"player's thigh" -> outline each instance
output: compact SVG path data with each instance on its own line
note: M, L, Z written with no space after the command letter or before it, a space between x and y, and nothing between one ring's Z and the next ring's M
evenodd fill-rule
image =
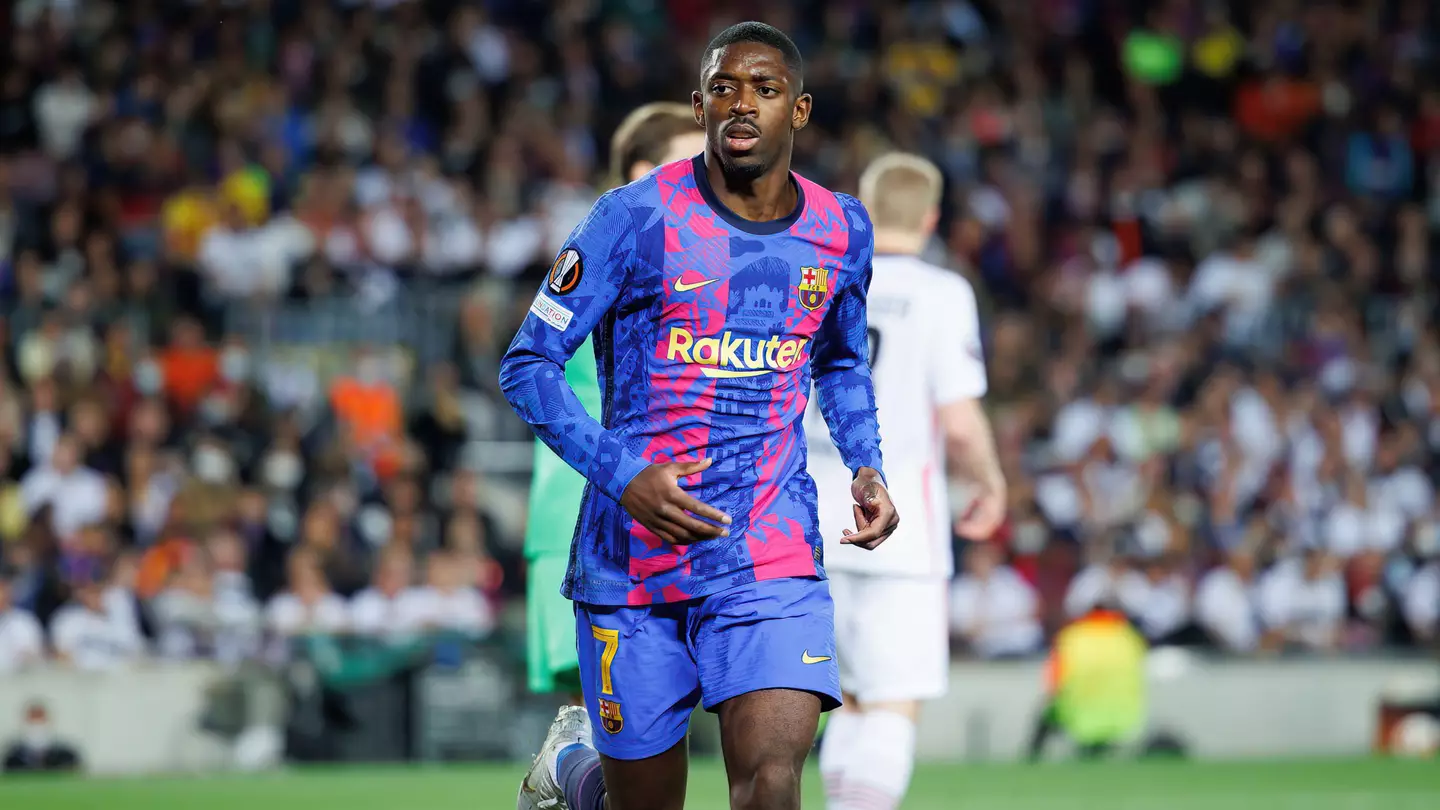
M577 605L575 612L582 692L594 727L594 748L610 759L633 761L648 759L664 754L685 738L690 715L700 698L700 679L684 637L688 608L682 605L661 605L635 608Z
M687 743L683 740L662 753L648 758L636 760L620 760L602 755L601 759L606 788L608 810L684 810L688 773Z
M729 699L719 705L722 747L733 808L771 807L798 808L804 763L813 744L822 708L822 697L813 692L787 688L778 688L749 692Z
M949 686L948 590L944 579L934 578L866 576L851 590L849 603L836 609L850 612L854 617L847 632L836 641L842 661L842 687L867 710L887 703L894 707L941 697Z
M839 680L835 659L833 606L826 581L799 578L764 581L730 589L706 599L692 628L692 639L700 669L705 707L720 715L722 744L731 790L732 806L745 808L762 799L780 801L787 808L798 796L800 771L816 735L820 713L840 705Z
M557 555L537 557L529 561L527 577L527 624L528 680L531 691L538 693L564 692L570 693L579 691L578 658L576 639L576 626L573 604L559 591L569 560Z

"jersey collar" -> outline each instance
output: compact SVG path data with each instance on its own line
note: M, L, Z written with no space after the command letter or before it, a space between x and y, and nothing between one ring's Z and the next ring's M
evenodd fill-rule
M748 220L738 215L722 203L716 195L709 181L702 152L691 159L692 170L698 190L706 203L733 228L754 235L772 235L787 231L799 218L804 210L806 201L803 187L791 172L791 181L797 192L797 202L793 211L783 218L760 222Z

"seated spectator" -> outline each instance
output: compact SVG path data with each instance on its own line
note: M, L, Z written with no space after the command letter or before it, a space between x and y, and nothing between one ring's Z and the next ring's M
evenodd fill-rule
M74 771L81 767L80 757L74 749L57 738L51 726L47 709L42 703L32 702L25 709L20 735L6 750L1 770L8 773Z
M344 600L332 591L323 571L314 555L304 551L297 551L290 556L287 568L287 589L271 599L265 610L265 624L270 633L282 640L314 633L340 633L348 629L348 613Z
M170 332L170 343L161 353L158 359L163 390L170 404L184 415L191 415L220 379L218 352L206 343L203 326L194 318L182 316L175 321Z
M33 614L14 605L12 599L11 573L0 569L0 676L40 663L44 655L44 641L42 628Z
M1406 586L1403 597L1403 613L1405 621L1415 638L1427 643L1433 643L1440 634L1440 560L1432 560L1412 576Z
M965 571L952 586L950 607L952 632L967 643L979 657L990 658L1024 655L1038 651L1043 643L1043 633L1039 618L1039 600L1033 587L1009 566L1001 563L1002 551L990 542L970 543L965 556Z
M123 667L138 660L145 652L144 640L134 614L119 607L115 600L107 599L103 577L93 572L73 583L74 598L54 615L50 628L53 648L60 661L81 670L104 671Z
M1254 551L1246 545L1240 545L1228 552L1224 565L1209 572L1201 579L1196 594L1195 604L1197 623L1213 642L1228 652L1243 653L1254 652L1260 647L1261 631L1257 609Z
M1130 559L1124 552L1117 552L1104 561L1086 566L1071 580L1064 598L1064 614L1067 619L1078 619L1096 608L1106 597L1114 597L1125 574L1130 571Z
M395 452L404 427L402 403L384 358L369 349L357 353L353 375L340 376L333 381L330 391L330 403L347 447L362 458L378 460Z
M49 463L34 468L21 480L21 495L28 514L34 516L42 506L51 505L53 527L63 543L72 539L82 527L104 521L108 497L105 479L97 472L81 465L81 447L73 435L65 434L57 441Z
M376 564L372 586L358 593L350 602L350 625L353 632L362 635L379 637L412 632L420 628L413 625L411 617L402 609L413 584L413 561L408 550L389 546L380 556Z
M253 227L241 204L230 199L221 204L221 220L210 228L201 239L198 257L199 268L215 291L227 298L244 299L255 297L272 297L284 292L289 287L291 259L297 258L295 246L291 242L289 230L279 220Z
M1307 544L1301 556L1280 560L1261 578L1259 586L1259 609L1261 621L1266 633L1272 637L1266 642L1313 651L1332 650L1338 645L1346 611L1346 588L1336 558L1318 543Z
M1128 614L1151 643L1184 643L1182 636L1191 622L1191 592L1189 580L1179 569L1174 555L1162 550L1146 552L1142 555L1138 567L1122 574L1117 586L1116 595L1122 610Z
M235 570L237 556L223 539L212 543L209 549L190 555L173 577L171 583L153 602L159 647L163 654L175 658L213 658L223 663L232 664L245 660L259 650L260 610L249 591L248 580L241 571ZM216 552L229 570L218 572ZM243 567L243 554L238 563Z
M454 552L442 550L431 553L427 561L427 584L405 595L401 602L401 611L406 618L402 620L424 630L439 630L457 632L479 637L487 636L494 629L496 618L489 604L469 580L469 571Z
M1345 476L1344 499L1333 506L1326 517L1322 531L1330 553L1343 560L1371 551L1386 553L1396 548L1403 542L1407 527L1405 514L1395 505L1370 496L1370 488L1364 478L1356 473Z

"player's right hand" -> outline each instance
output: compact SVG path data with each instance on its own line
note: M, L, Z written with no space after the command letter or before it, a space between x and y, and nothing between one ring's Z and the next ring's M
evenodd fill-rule
M730 517L721 511L690 496L678 484L679 479L702 472L711 466L712 459L699 461L652 464L632 479L622 495L621 504L632 517L668 544L685 545L705 540L729 536Z

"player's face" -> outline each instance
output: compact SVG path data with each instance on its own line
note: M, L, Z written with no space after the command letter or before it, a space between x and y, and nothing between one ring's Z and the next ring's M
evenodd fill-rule
M800 92L799 80L790 73L779 50L757 43L736 43L711 54L702 75L702 89L691 95L697 118L704 127L708 151L718 157L727 176L749 179L758 178L783 161L787 171L789 152L794 132L804 127L809 118L811 98Z

